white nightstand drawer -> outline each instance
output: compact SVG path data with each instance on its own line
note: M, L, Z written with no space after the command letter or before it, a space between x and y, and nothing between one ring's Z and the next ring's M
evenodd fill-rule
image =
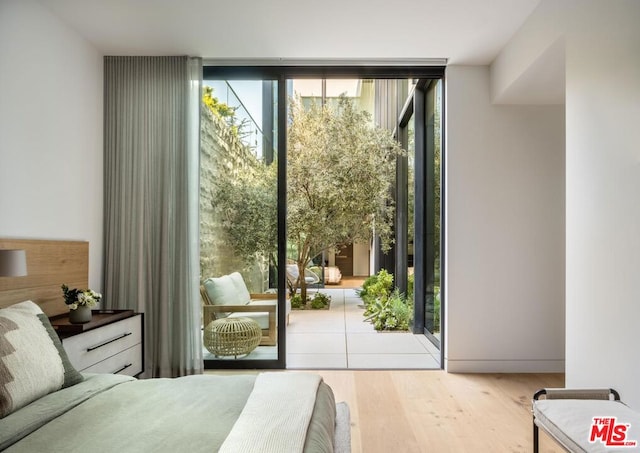
M141 321L141 315L137 315L92 330L63 339L63 345L72 364L78 371L83 371L95 364L115 355L142 342Z
M142 344L138 344L130 348L82 370L82 372L93 373L126 374L124 375L134 376L140 374L142 371Z

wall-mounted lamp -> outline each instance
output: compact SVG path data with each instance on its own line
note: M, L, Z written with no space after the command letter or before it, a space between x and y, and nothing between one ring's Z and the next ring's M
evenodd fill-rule
M0 277L14 277L27 276L26 250L17 250L9 249L7 250L0 250Z

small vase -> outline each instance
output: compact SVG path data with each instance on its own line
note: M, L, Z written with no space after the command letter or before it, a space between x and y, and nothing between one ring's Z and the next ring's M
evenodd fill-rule
M91 307L87 306L79 306L74 310L69 310L69 322L73 324L79 324L86 323L91 321L92 315Z

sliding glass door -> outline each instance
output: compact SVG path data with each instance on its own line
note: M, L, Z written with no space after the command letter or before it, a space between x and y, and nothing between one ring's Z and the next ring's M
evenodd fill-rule
M229 368L255 366L262 368L283 367L279 330L287 310L283 289L279 285L279 192L286 179L279 174L278 159L278 96L279 84L276 80L208 78L204 81L201 118L200 201L201 292L203 303L203 352L206 368Z
M203 305L202 333L204 346L205 368L286 368L286 321L290 312L287 273L288 258L298 258L300 248L287 241L287 191L288 177L287 134L293 118L287 117L291 99L298 93L305 109L313 103L329 106L340 101L340 93L354 101L357 109L371 113L371 122L380 127L404 134L402 145L409 151L398 159L394 193L397 204L393 230L395 241L391 250L383 252L378 242L353 243L350 264L341 263L347 273L375 273L383 268L395 275L395 283L403 294L414 292L413 333L423 333L440 347L440 225L439 140L442 67L297 67L275 66L251 67L205 66L201 138L201 290ZM314 289L327 283L326 269L337 266L336 261L349 241L349 237L328 252L324 249L300 261L319 277ZM310 171L305 181L318 182L318 174ZM322 155L301 168L309 168L327 156Z

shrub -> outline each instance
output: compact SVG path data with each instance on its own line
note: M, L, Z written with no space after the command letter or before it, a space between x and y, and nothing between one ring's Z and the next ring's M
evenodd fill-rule
M371 322L376 330L408 330L412 320L413 309L411 301L407 301L405 297L396 290L388 298L378 298L369 305L369 314L365 319Z
M295 309L299 309L303 308L303 303L302 296L299 294L293 294L291 297L291 307Z
M312 309L321 309L326 308L329 304L331 299L330 296L317 292L311 300L310 305Z
M377 282L378 276L377 274L373 274L375 275L368 276L364 281L361 289L356 290L357 295L363 300L368 297L368 290L371 286Z
M414 290L414 274L412 274L408 276L407 293L407 300L413 300Z
M358 292L359 297L363 300L368 310L368 306L375 301L379 299L388 299L391 293L393 284L393 275L388 273L385 269L379 271L376 275L368 277L363 284L363 289Z
M331 297L325 294L317 292L312 298L307 297L307 300L303 302L303 299L300 293L297 293L291 296L291 307L294 309L323 309L329 306Z

